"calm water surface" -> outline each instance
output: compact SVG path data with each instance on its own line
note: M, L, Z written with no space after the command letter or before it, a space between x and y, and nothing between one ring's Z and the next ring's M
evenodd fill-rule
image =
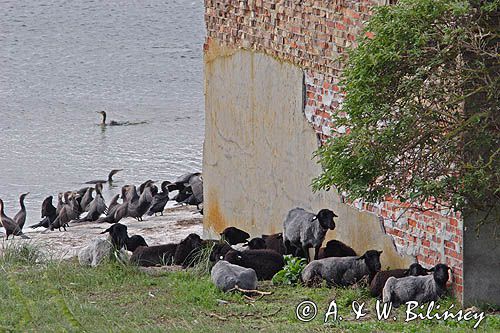
M28 210L27 225L39 221L41 201L48 195L54 195L54 202L58 192L80 188L86 180L106 178L110 169L121 168L125 170L115 176L115 188L105 188L105 197L109 198L119 191L118 187L128 183L138 184L149 178L160 181L174 178L182 173L201 170L204 116L202 46L204 37L203 4L202 0L86 1L0 1L0 197L5 201L8 215L12 217L19 208L17 200L20 193L31 192L26 201ZM148 122L142 125L109 127L103 130L99 125L100 116L94 112L101 110L108 111L108 120Z

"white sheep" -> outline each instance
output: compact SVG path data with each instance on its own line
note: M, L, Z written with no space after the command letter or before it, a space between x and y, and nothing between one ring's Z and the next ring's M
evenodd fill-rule
M213 267L211 271L211 277L213 282L217 288L225 292L232 289L237 285L239 288L247 290L255 290L257 285L257 277L256 273L253 269L249 268L245 268L237 265L232 264L224 260L219 260Z
M446 284L449 278L448 270L448 266L444 264L439 264L429 270L434 274L425 276L410 276L397 279L398 278L390 277L387 281L382 291L383 298L383 302L391 302L394 307L398 307L402 304L404 304L409 301L416 301L420 304L437 300L446 292Z

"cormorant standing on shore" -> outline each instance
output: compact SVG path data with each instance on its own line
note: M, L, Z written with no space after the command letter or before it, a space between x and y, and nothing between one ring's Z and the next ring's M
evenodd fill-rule
M169 200L169 193L168 186L172 183L168 181L164 181L161 185L162 192L159 193L154 196L153 199L152 203L147 213L148 216L155 215L158 213L163 216L163 211L165 206Z
M31 226L31 228L35 228L42 227L49 228L50 224L55 220L57 216L56 209L57 208L52 205L53 196L48 196L50 197L45 198L42 204L41 213L41 218L43 218L39 223Z
M6 239L8 239L10 235L17 236L19 236L26 239L29 239L29 237L25 235L19 227L14 220L5 215L4 208L4 203L0 198L0 222L3 227L4 227L6 234Z
M13 219L19 227L22 230L26 221L26 215L27 217L26 208L24 202L25 197L30 193L28 191L27 193L21 194L19 198L20 207L21 207L19 212L15 215Z

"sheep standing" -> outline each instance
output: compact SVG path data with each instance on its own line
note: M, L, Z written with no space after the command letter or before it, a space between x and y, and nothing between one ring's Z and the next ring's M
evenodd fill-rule
M279 271L284 267L284 261L283 256L274 251L265 249L266 250L249 250L240 252L240 251L231 250L224 255L224 260L237 265L248 268L252 268L256 272L258 280L270 280Z
M428 274L428 270L424 268L418 263L414 263L410 265L409 269L397 269L385 271L378 272L373 279L370 284L370 292L373 297L381 297L383 289L387 280L391 277L400 278L408 276L424 276Z
M316 214L307 211L301 208L293 208L287 215L284 222L284 230L283 234L285 247L287 248L287 252L291 251L291 247L295 248L294 256L300 256L300 250L302 250L302 254L309 262L309 248L315 248L314 260L318 259L319 250L322 244L328 229L333 230L335 229L335 224L333 219L338 216L333 211L326 209L322 209Z
M448 270L448 266L444 264L438 264L429 270L434 274L425 276L411 276L400 278L390 277L387 281L383 289L383 302L391 302L394 307L398 307L402 304L404 304L409 301L416 301L420 304L432 301L436 301L446 292L446 284L449 278Z
M331 240L327 242L326 247L320 249L318 256L318 259L326 258L331 257L340 257L357 256L357 254L352 248L341 242L337 240Z
M328 288L333 285L344 286L352 285L366 276L369 276L369 283L373 277L381 269L380 259L380 255L383 251L369 250L359 257L334 257L316 260L309 263L304 269L302 273L302 279L306 285L310 286L318 281L326 280Z
M255 290L257 285L257 277L256 273L253 269L249 268L245 268L237 265L232 264L224 260L219 260L214 266L211 271L211 278L216 287L221 290L225 292L234 288L236 285L240 288L248 290Z
M163 245L151 246L149 247L141 246L136 249L130 259L130 262L145 267L161 265L168 265L172 264L175 253L176 252L177 244L167 244Z

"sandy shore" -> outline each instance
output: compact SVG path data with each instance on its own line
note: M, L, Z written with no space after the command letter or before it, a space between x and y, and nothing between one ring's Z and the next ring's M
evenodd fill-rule
M119 222L127 226L129 236L137 234L143 236L149 245L155 245L173 242L178 242L191 233L198 233L201 237L203 230L202 219L202 215L197 212L196 207L187 206L168 207L164 212L163 216L144 217L144 221L139 222L132 218L123 219ZM25 226L24 231L31 239L26 240L16 236L14 240L5 240L5 236L3 233L2 242L0 245L0 252L10 244L16 244L25 242L36 246L44 251L48 257L57 260L69 258L77 255L78 251L83 247L91 240L97 238L106 239L108 234L99 234L111 225L107 223L100 224L87 222L85 223L70 223L70 227L65 232L42 230L43 228L36 230L31 229Z

